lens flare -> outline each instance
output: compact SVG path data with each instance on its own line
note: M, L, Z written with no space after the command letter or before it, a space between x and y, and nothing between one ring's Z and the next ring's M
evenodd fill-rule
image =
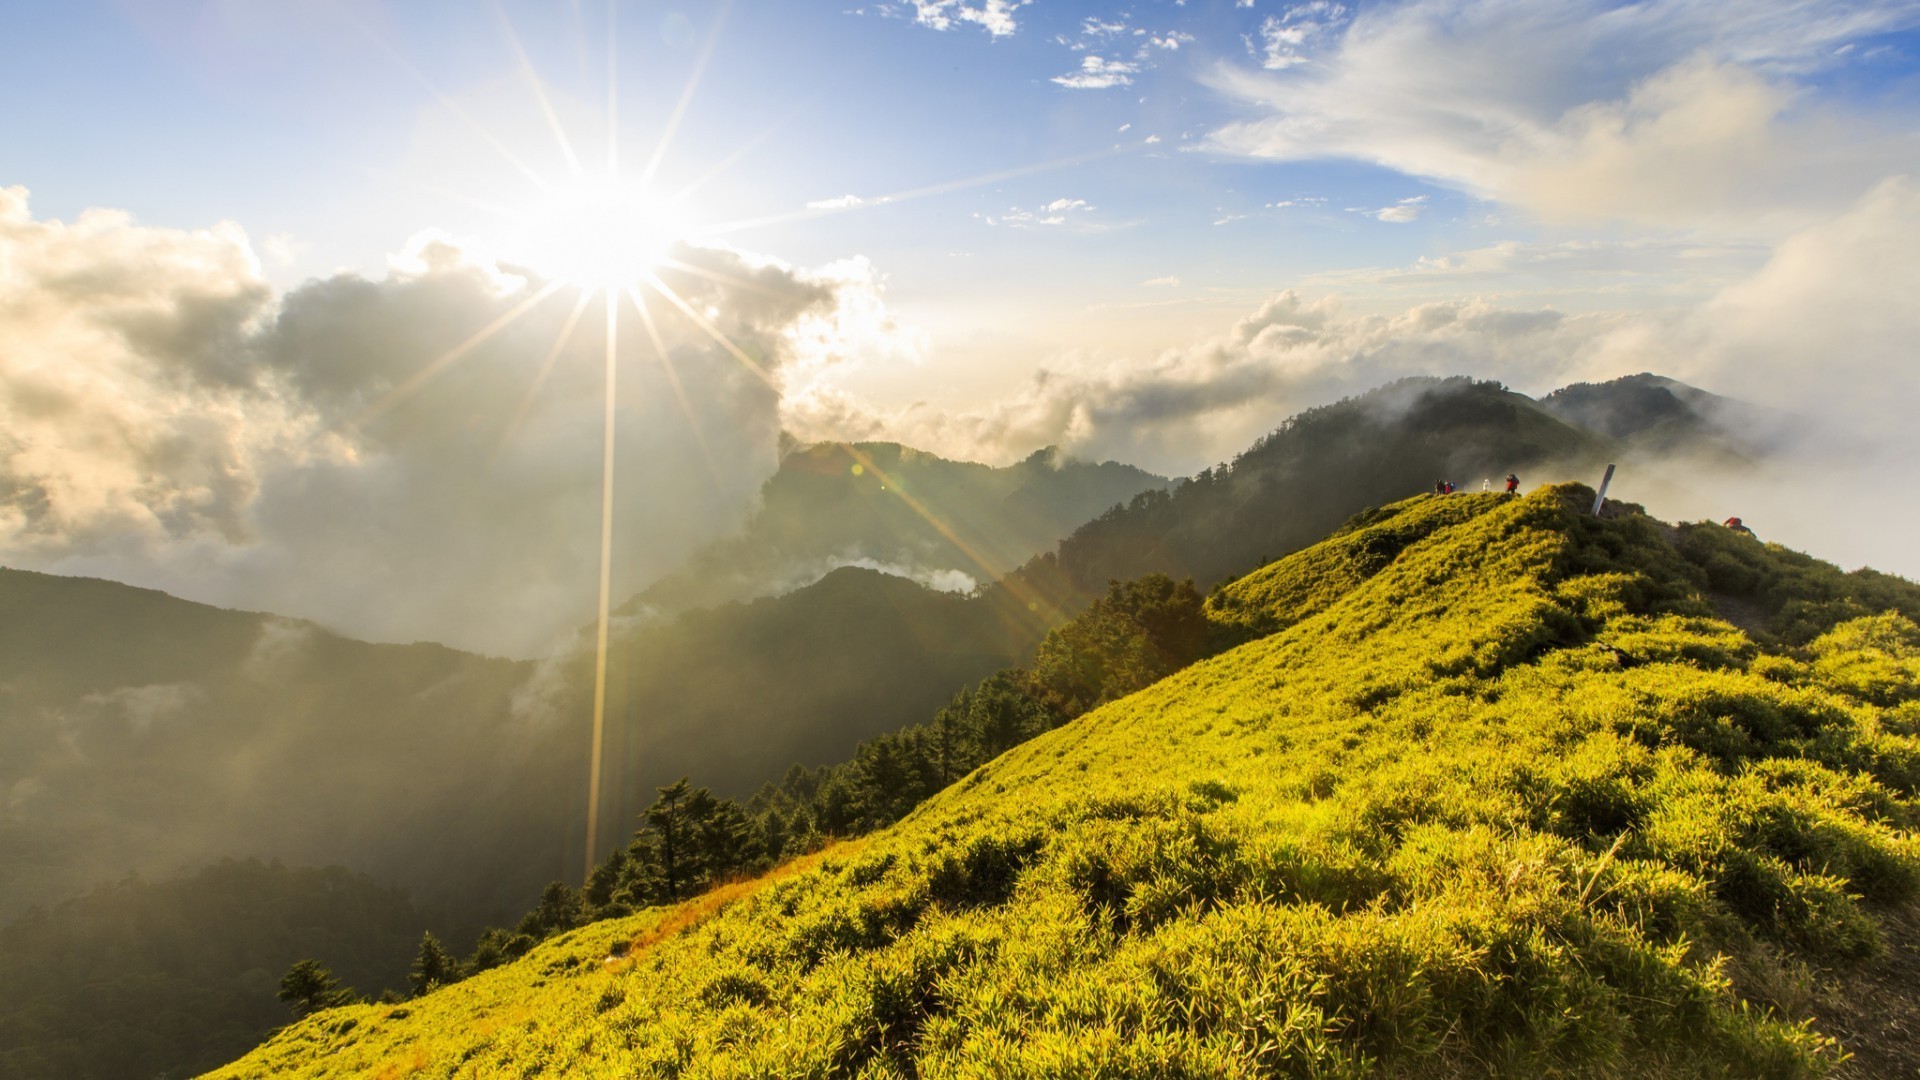
M513 248L524 262L536 270L585 288L614 289L639 279L666 260L668 252L686 233L690 225L677 203L654 195L642 187L587 175L548 192L526 221Z

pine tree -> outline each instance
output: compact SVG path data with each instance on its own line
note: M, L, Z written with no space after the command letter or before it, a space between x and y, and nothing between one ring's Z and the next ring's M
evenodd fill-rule
M415 996L424 994L439 986L446 985L459 980L461 976L459 963L441 944L430 931L423 934L418 955L412 966L409 980Z
M277 996L289 1005L296 1017L302 1017L327 1009L358 1002L358 996L352 988L341 986L333 974L316 960L306 959L295 963L283 978Z

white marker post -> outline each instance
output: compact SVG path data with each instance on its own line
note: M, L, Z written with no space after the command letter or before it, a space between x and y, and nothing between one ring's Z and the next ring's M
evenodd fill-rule
M1600 513L1606 498L1606 494L1615 470L1615 465L1610 463L1607 467L1593 505L1591 513L1596 516Z

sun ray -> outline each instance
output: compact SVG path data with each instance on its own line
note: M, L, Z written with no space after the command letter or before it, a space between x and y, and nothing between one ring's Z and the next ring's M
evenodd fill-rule
M619 175L617 44L617 0L607 0L607 26L606 30L607 56L607 176L610 181Z
M494 0L493 5L505 35L519 62L530 89L573 175L577 176L582 173L582 166L546 93L543 84L504 7L498 0Z
M907 201L995 183L1005 180L1066 168L1126 152L1132 147L1115 147L933 184L875 197L858 199L842 205L810 207L806 209L735 221L709 227L705 231L715 236L773 225L821 217Z
M565 321L554 343L542 360L534 377L504 429L494 457L496 461L505 448L507 442L523 424L539 390L556 365L559 357L568 343L593 296L592 290L583 289Z
M616 436L617 313L619 297L616 289L605 289L606 311L605 397L602 472L600 546L595 666L584 879L591 874L597 858L599 811L607 682L611 578L613 488Z
M714 25L700 54L678 101L665 126L647 163L642 171L639 183L643 188L651 182L669 147L702 79L709 61L716 47L731 4L729 0L720 4L714 19Z
M543 192L551 191L553 186L543 175L529 166L501 140L449 96L439 89L437 85L369 26L341 6L336 7L347 21L417 82L437 101L452 113Z
M778 387L768 372L708 320L700 314L655 275L649 272L646 276L646 283L676 307L685 316L765 383L777 391Z
M383 414L454 363L564 286L563 282L551 281L458 345L447 351L352 417L349 423L362 424Z
M626 289L638 312L650 342L668 378L681 410L688 422L711 477L718 483L720 472L701 424L679 377L675 366L642 295L634 285L629 284Z
M710 181L725 172L745 157L761 143L789 124L802 110L794 109L780 121L767 127L677 192L669 201L673 205L684 201Z
M658 264L660 268L681 271L717 283L731 286L770 297L779 298L784 295L775 290L743 278L736 277L670 258L662 258Z
M910 510L923 519L980 569L983 581L992 580L1003 576L975 546L961 535L956 529L883 470L871 457L852 443L838 441L837 445L865 471L873 474L889 492L896 494Z

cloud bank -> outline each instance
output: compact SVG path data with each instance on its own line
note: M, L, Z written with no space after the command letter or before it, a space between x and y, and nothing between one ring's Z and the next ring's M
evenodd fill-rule
M1002 462L1052 443L1088 459L1120 458L1163 473L1184 474L1229 457L1294 413L1404 376L1466 374L1500 380L1527 394L1649 370L1803 418L1811 424L1801 441L1757 475L1700 475L1698 463L1674 463L1675 476L1644 486L1655 511L1685 518L1741 513L1772 538L1832 560L1920 576L1910 537L1920 528L1920 503L1910 497L1912 462L1920 460L1920 427L1910 420L1920 381L1910 350L1920 335L1920 259L1920 184L1898 177L1879 184L1839 214L1788 236L1745 278L1693 306L1660 311L1569 314L1473 298L1421 304L1387 316L1350 311L1337 297L1281 292L1219 334L1136 361L1115 365L1067 355L1038 373L1019 392L976 412L952 412L924 403L893 411L875 410L845 395L815 394L788 421L799 430L893 438L952 456Z
M535 301L545 284L530 272L492 263L430 233L417 239L379 279L343 273L275 296L238 226L189 231L142 227L122 214L92 210L71 223L35 220L22 188L0 189L0 560L17 567L114 578L214 603L311 618L352 634L382 640L431 639L493 652L529 654L591 615L596 581L606 315L599 299L581 307L570 287ZM648 303L665 364L630 299L619 310L615 589L622 596L674 567L695 547L739 523L776 461L783 386L831 370L849 349L882 348L888 325L870 267L857 260L810 273L729 251L683 248L664 281L769 376L771 385L658 297ZM522 314L464 352L461 345L518 309ZM419 375L456 353L430 380Z
M1303 3L1265 21L1260 40L1248 42L1260 66L1220 65L1209 82L1254 115L1214 130L1206 144L1217 153L1267 159L1345 158L1375 163L1521 209L1549 223L1623 221L1654 227L1772 236L1804 226L1895 172L1911 169L1920 146L1908 125L1807 92L1812 79L1864 58L1848 45L1920 24L1916 5L1760 0L1734 5L1701 0L1662 0L1625 6L1597 1L1539 4L1518 0L1417 0L1350 11L1340 4Z

